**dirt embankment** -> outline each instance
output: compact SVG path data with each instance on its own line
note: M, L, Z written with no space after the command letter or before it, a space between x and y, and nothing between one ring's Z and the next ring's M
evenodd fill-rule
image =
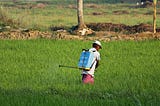
M54 27L50 29L54 31L52 32L47 32L49 31L44 32L36 30L32 31L34 30L18 29L11 29L3 31L0 32L0 39L35 39L39 38L52 39L60 39L73 40L71 39L78 40L95 40L106 41L125 40L143 40L152 39L156 39L160 40L160 29L157 29L157 33L155 34L152 33L152 27L151 25L143 24L133 26L129 26L122 24L103 23L90 23L92 24L87 24L88 27L95 31L93 34L89 35L80 36L71 34L71 33L66 30L65 31L65 27Z
M155 39L160 40L160 33L153 34L152 32L146 32L134 34L126 35L126 34L111 32L105 31L101 31L95 32L95 34L91 36L92 35L84 36L72 35L68 32L65 30L59 30L57 31L53 32L55 33L49 32L32 31L25 32L21 31L10 31L0 32L0 39L14 39L18 40L29 39L36 39L40 38L51 39L57 39L74 40L95 40L99 39L98 40L107 42L108 41L125 40L135 40L139 41L140 40Z
M119 24L107 23L91 23L86 25L88 26L88 27L95 31L111 31L121 33L128 34L132 34L146 32L146 31L153 32L153 28L152 25L146 24L140 23L142 24L131 26L123 24ZM157 32L160 32L160 28L157 28Z
M8 31L0 32L0 39L19 39L17 40L24 39L30 39L45 38L50 39L52 35L50 32L43 32L35 30L36 31L29 31L15 30L11 30L13 31Z

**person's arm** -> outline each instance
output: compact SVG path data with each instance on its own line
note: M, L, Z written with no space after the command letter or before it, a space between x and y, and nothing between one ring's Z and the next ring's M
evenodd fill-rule
M94 68L98 68L99 65L99 61L97 59L96 67Z
M97 62L95 68L98 68L99 65L100 55L98 52L96 59Z

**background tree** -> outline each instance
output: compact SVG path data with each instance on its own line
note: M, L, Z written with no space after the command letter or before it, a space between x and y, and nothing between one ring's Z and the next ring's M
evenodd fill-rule
M77 0L77 10L78 24L75 32L78 34L83 35L93 34L94 32L94 31L90 29L85 25L83 15L83 0Z
M78 24L78 29L80 29L80 30L87 27L86 26L84 23L83 12L83 0L77 0L77 10Z
M153 21L153 32L156 33L156 8L157 0L154 0L153 3L154 8Z

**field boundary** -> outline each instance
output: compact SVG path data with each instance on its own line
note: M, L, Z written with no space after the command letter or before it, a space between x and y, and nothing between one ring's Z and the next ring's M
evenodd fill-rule
M157 33L155 34L151 32L145 32L133 34L126 35L128 34L119 33L108 31L98 31L93 33L95 34L82 36L70 34L68 31L64 30L58 30L53 32L45 31L46 32L36 30L32 31L34 30L29 31L31 30L24 31L22 30L11 30L13 31L8 31L0 32L0 39L6 40L8 39L15 40L19 40L36 39L42 38L49 39L56 39L73 40L98 40L107 42L110 41L114 41L121 40L119 41L128 40L136 40L136 41L152 39L160 40L160 33Z

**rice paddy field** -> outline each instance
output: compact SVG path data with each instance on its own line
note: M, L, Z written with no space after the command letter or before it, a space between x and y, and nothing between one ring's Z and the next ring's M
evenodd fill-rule
M159 79L160 71L160 40L130 41L122 41L102 42L103 48L100 52L101 56L100 65L95 73L95 81L94 85L84 85L81 81L81 70L68 68L59 68L59 65L73 66L77 66L80 54L83 49L90 48L92 44L92 41L69 40L54 40L44 39L29 40L0 40L0 105L3 106L67 106L141 106L160 106L160 77ZM50 27L55 26L63 26L68 28L77 25L77 18L76 1L74 0L66 1L68 0L50 0L38 1L36 0L28 2L24 1L16 2L8 0L4 1L0 0L0 27L10 26L14 28L26 28L32 30L37 29L41 31L50 31ZM84 15L85 23L112 23L130 25L134 25L142 23L152 25L153 15L153 7L143 8L136 7L135 1L120 4L120 0L84 0ZM157 4L157 27L160 27L160 23L159 19L160 13L159 14L160 9ZM37 6L41 3L41 7Z
M83 85L81 82L81 71L77 69L63 68L59 68L59 64L73 66L77 66L79 57L82 49L85 48L90 48L92 41L61 40L52 40L38 39L36 40L0 40L0 100L1 106L54 106L52 105L59 106L61 105L70 106L74 105L79 106L85 106L83 105L92 106L105 106L103 105L112 106L160 106L160 77L159 79L160 71L160 41L156 40L140 41L122 41L106 42L102 42L103 48L100 52L101 54L101 60L100 65L95 74L95 85Z

